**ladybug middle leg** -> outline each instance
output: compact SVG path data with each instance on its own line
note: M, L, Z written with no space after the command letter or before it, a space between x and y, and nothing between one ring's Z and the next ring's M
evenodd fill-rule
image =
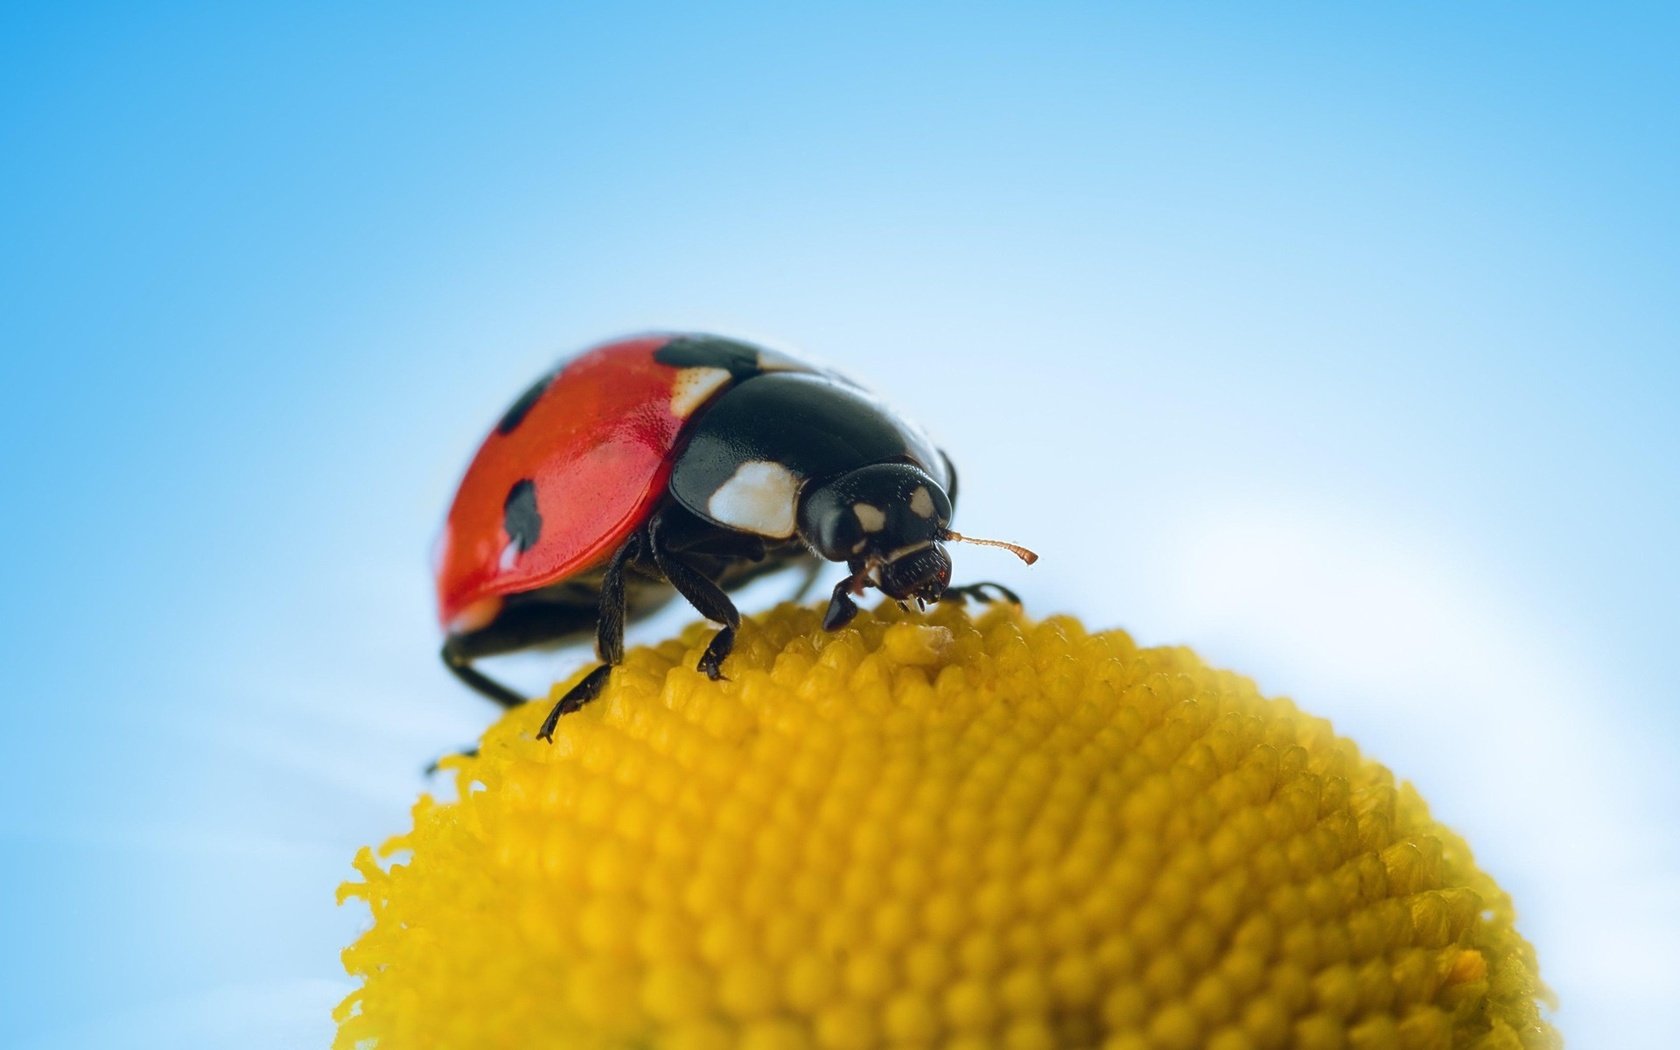
M632 534L609 560L602 578L597 619L597 654L602 663L576 684L554 705L537 733L539 739L551 742L559 718L578 709L598 696L606 684L612 668L623 662L626 609L625 574L642 554L645 545L640 531Z
M669 538L670 528L664 512L654 516L647 529L650 551L656 567L675 590L706 618L724 625L708 645L696 667L714 681L722 679L721 665L731 652L740 623L740 612L721 586L675 550Z

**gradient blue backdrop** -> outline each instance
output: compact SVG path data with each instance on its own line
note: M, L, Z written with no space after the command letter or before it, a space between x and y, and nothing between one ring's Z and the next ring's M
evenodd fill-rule
M366 918L331 901L355 848L404 826L425 759L472 738L492 715L437 667L425 554L460 467L502 405L563 351L622 331L682 325L782 340L863 376L933 429L964 470L963 528L1031 543L1045 556L1029 571L996 552L963 549L958 572L1012 582L1038 614L1065 609L1153 642L1186 642L1322 714L1419 787L1515 896L1575 1046L1658 1047L1680 990L1676 670L1680 103L1675 15L1595 4L1576 13L1527 5L1177 7L1090 5L754 6L446 9L442 7L11 4L0 15L0 301L7 774L0 800L0 1041L13 1046L322 1046L347 983L336 957ZM575 654L506 668L531 687L572 666Z

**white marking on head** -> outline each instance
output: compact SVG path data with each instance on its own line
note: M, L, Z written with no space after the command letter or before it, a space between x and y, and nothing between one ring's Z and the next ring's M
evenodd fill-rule
M729 382L731 375L727 369L707 367L691 367L679 370L675 377L670 403L672 414L679 418L687 418L720 388Z
M926 486L918 485L912 494L909 504L911 511L922 518L932 518L935 511L934 503Z
M709 499L707 509L713 519L728 526L768 537L785 538L792 536L796 529L797 498L800 480L783 465L769 461L750 461L740 465L736 471Z
M518 557L521 552L517 540L508 543L503 549L498 560L499 571L506 572L510 571L515 567Z
M882 531L886 524L886 515L881 509L864 502L853 503L853 510L866 534Z

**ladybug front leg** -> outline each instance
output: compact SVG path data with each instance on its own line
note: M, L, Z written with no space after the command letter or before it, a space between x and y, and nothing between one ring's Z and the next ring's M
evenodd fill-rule
M641 554L643 543L640 532L633 534L613 555L603 574L597 622L597 654L602 663L570 689L554 706L542 724L537 735L539 739L551 742L560 717L574 711L597 697L605 686L612 668L623 662L624 654L624 629L626 614L625 572Z
M708 645L696 667L714 681L722 679L721 664L731 652L740 622L739 610L721 587L713 580L670 549L663 536L664 518L660 514L650 522L648 530L649 546L656 566L675 590L706 618L724 625Z
M830 603L824 615L823 627L824 631L836 631L848 625L858 613L858 607L852 596L861 590L858 577L853 574L838 582L832 590Z

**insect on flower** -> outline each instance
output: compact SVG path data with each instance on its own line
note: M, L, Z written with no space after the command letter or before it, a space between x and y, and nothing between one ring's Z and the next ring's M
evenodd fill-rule
M871 586L904 603L1000 596L1018 602L1011 591L993 582L953 587L947 542L960 540L1003 547L1031 564L1038 556L1014 543L966 538L950 529L957 481L951 461L921 430L844 377L748 343L705 335L666 333L596 345L539 379L507 410L478 451L461 482L441 537L436 579L445 664L470 687L508 707L526 698L473 667L474 659L594 633L600 663L554 706L538 735L550 740L558 718L596 697L623 656L624 625L680 595L706 618L723 625L706 648L696 669L718 680L741 620L728 592L772 571L801 566L813 575L825 561L845 563L850 572L832 591L823 627L838 630L856 615L855 597Z

